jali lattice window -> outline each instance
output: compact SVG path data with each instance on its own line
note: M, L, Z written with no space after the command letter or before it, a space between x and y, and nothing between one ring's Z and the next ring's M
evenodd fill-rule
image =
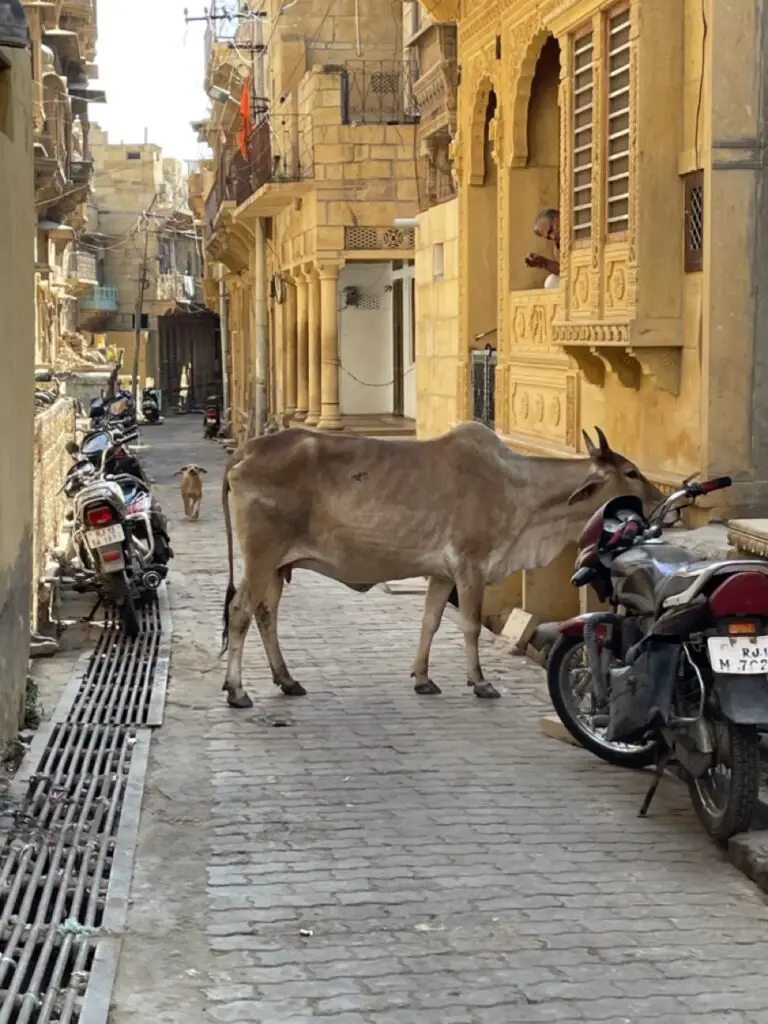
M686 273L697 272L703 270L704 217L703 172L698 170L685 175L684 181L685 186L684 253L684 268Z
M607 20L606 32L607 134L606 171L606 228L609 235L627 231L629 226L630 154L630 17L629 8L625 7L610 15Z
M575 240L590 239L592 228L592 174L594 107L594 56L593 35L590 30L574 38L573 48L573 161L572 200L573 236Z

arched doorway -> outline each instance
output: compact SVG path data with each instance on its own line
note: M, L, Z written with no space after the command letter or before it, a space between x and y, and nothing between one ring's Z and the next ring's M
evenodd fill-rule
M533 232L535 218L542 209L559 207L560 187L560 113L559 108L560 48L557 39L550 34L542 42L535 40L521 71L518 83L517 110L527 108L527 117L517 122L525 125L525 136L520 130L513 140L512 166L509 172L509 286L513 290L541 288L547 272L527 267L524 261L525 255L532 250L552 257L551 245L536 238Z
M468 242L468 265L471 269L468 278L468 341L470 349L484 348L487 342L496 345L495 335L487 333L495 331L497 315L498 267L498 170L494 156L494 141L492 127L497 109L497 97L492 87L488 86L488 91L482 93L482 151L476 139L468 189L467 224L469 233ZM475 131L481 128L477 123Z

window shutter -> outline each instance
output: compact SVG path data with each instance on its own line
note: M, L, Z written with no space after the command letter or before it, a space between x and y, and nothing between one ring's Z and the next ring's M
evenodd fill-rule
M593 33L589 30L573 39L573 166L572 197L572 219L574 240L590 239L592 231L592 173L594 106L594 56Z
M626 232L629 226L630 154L630 12L627 6L608 16L607 24L607 168L606 195L607 199L606 226L608 235Z

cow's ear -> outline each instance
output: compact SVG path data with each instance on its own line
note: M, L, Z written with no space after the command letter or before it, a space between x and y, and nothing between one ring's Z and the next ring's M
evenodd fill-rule
M591 474L574 490L567 500L567 504L570 506L589 499L595 495L604 482L604 478L598 474Z

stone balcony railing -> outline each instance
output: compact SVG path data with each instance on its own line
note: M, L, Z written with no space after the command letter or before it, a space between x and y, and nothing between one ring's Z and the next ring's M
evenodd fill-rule
M68 280L89 285L95 285L98 283L96 255L83 250L76 250L69 253L66 263L64 276Z

